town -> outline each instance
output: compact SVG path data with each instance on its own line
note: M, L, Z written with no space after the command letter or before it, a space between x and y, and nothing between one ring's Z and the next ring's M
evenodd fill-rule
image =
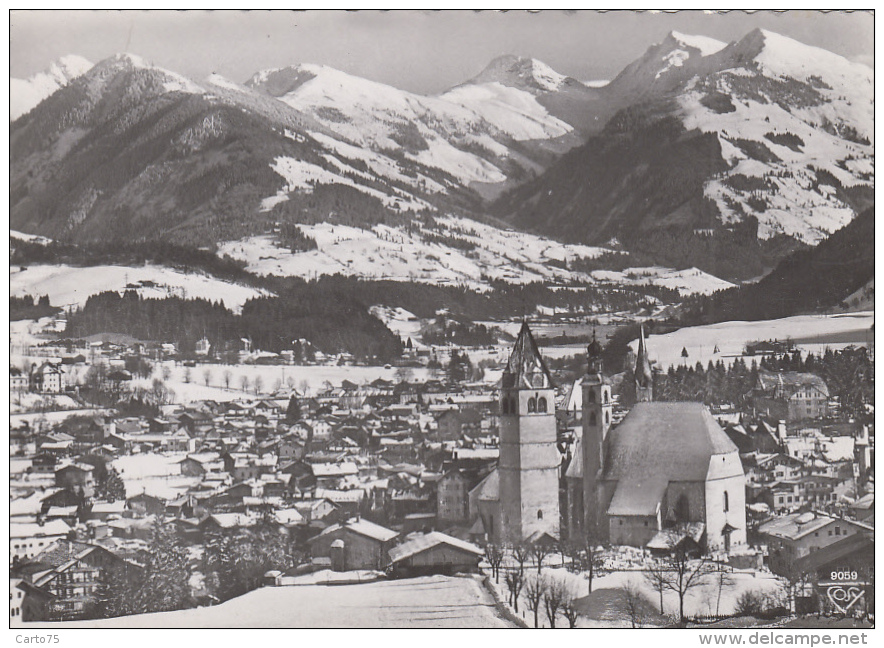
M665 369L652 362L654 341L642 329L617 366L606 366L596 335L571 364L547 360L525 321L515 340L486 365L482 381L471 368L470 348L404 343L413 367L397 367L399 378L297 387L300 367L291 352L263 362L290 377L269 388L263 380L208 374L214 355L207 339L185 358L171 345L126 341L119 336L97 341L55 340L21 350L33 363L10 371L11 402L18 405L10 433L11 623L74 621L217 606L259 589L290 590L286 585L337 582L363 588L388 579L475 578L507 623L525 626L681 626L735 617L767 620L822 613L867 619L873 610L874 454L871 391L826 383L849 373L870 382L870 349L851 346L816 357L781 343L748 344L743 358ZM181 401L157 378L148 389L133 387L137 377L155 375L156 365L183 371L185 383L224 383L230 399ZM851 602L827 594L845 575L854 588ZM319 356L346 376L353 358ZM430 362L441 366L424 380L413 379ZM257 358L244 339L242 357ZM286 626L300 627L294 611Z

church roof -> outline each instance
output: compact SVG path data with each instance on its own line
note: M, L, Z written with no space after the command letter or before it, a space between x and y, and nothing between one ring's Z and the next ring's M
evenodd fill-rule
M620 424L608 434L603 480L627 480L638 482L659 477L672 481L706 481L712 455L738 453L737 446L730 440L703 404L690 402L642 402L636 404ZM742 472L741 463L736 463Z
M580 438L576 441L573 455L565 474L565 478L581 479L583 476L583 461L582 438Z
M481 482L478 488L480 488L479 495L479 500L486 501L497 501L500 499L499 492L499 473L497 469L495 469Z
M618 516L652 516L657 513L664 497L669 481L665 476L655 475L638 476L634 479L619 481L607 511L607 515Z
M554 387L552 379L526 321L522 326L503 374L502 385L505 388L528 389L533 388L542 388L546 389Z

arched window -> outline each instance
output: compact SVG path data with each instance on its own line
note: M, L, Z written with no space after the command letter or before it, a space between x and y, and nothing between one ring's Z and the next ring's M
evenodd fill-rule
M537 408L537 403L535 398L531 397L528 401L528 413L535 413Z
M542 520L543 518L543 512L542 510L538 510L537 513L537 518L538 520Z
M729 495L727 491L724 491L724 511L727 512L729 511Z
M677 523L685 523L690 521L690 507L688 498L685 494L681 494L676 501L675 510L675 518Z
M610 399L608 390L603 390L604 399L604 403L607 404L609 403Z
M610 412L606 412L605 415L605 422L606 424L610 424Z
M538 401L537 407L537 411L540 413L546 413L547 411L547 402L545 398L544 397L540 397Z
M506 415L510 413L509 400L507 397L504 397L501 402L501 410L502 414Z
M595 393L594 389L590 388L587 393L588 400L591 402L595 402Z
M595 412L590 412L589 419L589 423L592 427L593 426L597 425L597 417Z

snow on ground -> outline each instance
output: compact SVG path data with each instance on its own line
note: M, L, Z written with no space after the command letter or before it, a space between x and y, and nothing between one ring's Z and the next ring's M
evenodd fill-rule
M400 307L389 307L381 305L375 305L370 307L369 311L371 315L377 318L385 324L391 331L401 338L405 339L411 338L413 344L419 348L425 346L420 340L421 321L412 313Z
M194 367L187 367L169 361L155 364L153 376L148 379L139 379L132 382L140 387L149 388L154 378L164 379L164 371L168 368L169 378L164 384L175 393L176 402L182 403L206 399L227 401L255 396L255 380L260 377L262 394L292 387L302 392L306 389L311 395L322 391L326 382L338 388L343 380L348 380L356 384L366 384L378 378L397 382L397 368L381 366L271 365L249 365L201 364ZM410 368L413 380L429 380L429 371L425 368ZM225 384L225 374L230 371L229 388ZM206 371L209 375L209 386L204 385ZM243 377L248 380L247 389L243 390ZM190 383L186 382L186 375L190 373Z
M480 84L468 84L457 87L443 94L441 98L471 109L518 141L553 138L564 135L573 130L571 126L551 115L547 111L530 92L496 82Z
M43 236L25 233L14 230L9 231L10 238L28 242L37 243L45 245L52 242L52 239Z
M621 271L600 270L592 272L592 277L597 280L630 285L654 285L678 290L681 295L698 294L710 294L716 291L733 287L733 284L695 268L691 268L684 270L674 270L657 266L651 267L631 268Z
M9 418L11 428L17 428L26 423L33 429L41 430L45 430L52 426L62 422L72 416L95 416L109 414L111 410L103 408L88 408L84 409L65 410L41 412L36 412L24 414L11 414Z
M56 623L51 627L90 628L106 627L221 628L500 628L512 626L498 615L492 597L483 587L478 577L460 577L429 576L419 578L351 585L321 586L265 587L213 607L133 616L103 620Z
M825 316L809 315L751 322L735 321L703 326L687 327L671 333L650 337L647 342L650 358L664 371L669 367L685 363L692 365L699 361L705 366L711 359L715 363L720 359L726 364L743 355L747 342L757 341L794 339L802 350L819 354L827 347L834 349L842 348L850 344L861 346L867 345L868 333L875 320L873 310L853 313ZM685 359L681 357L682 349L687 349L689 358ZM632 341L631 345L635 350L637 341ZM713 353L717 345L720 353ZM751 357L746 356L746 361L751 363Z
M105 291L123 292L129 284L138 285L137 292L144 297L162 298L173 295L190 298L202 298L221 301L232 310L239 311L246 300L268 293L266 291L228 282L200 273L187 273L167 267L154 265L134 266L105 265L84 267L77 267L65 265L32 265L22 270L15 265L10 267L10 292L11 296L36 295L48 295L53 306L84 306L89 296Z

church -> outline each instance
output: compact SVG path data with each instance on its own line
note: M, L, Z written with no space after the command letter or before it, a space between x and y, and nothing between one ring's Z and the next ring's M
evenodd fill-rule
M653 376L642 329L639 339L634 372L636 403L619 425L611 427L612 405L611 382L603 371L601 346L595 338L588 348L588 372L582 383L582 434L565 476L567 492L567 524L570 537L592 537L612 544L663 549L687 535L709 551L730 551L731 545L746 543L745 478L738 450L702 403L688 402L653 402Z
M588 371L582 380L582 431L564 477L565 492L560 512L559 480L562 461L556 444L555 387L529 328L524 322L503 374L499 396L500 456L498 467L481 485L477 506L486 535L491 542L508 543L566 536L577 541L588 536L609 544L664 549L687 536L709 551L729 551L732 545L746 543L745 478L738 450L701 402L653 402L653 377L643 332L639 338L634 375L637 402L619 425L614 426L612 384L603 369L601 344L594 338L587 350Z

